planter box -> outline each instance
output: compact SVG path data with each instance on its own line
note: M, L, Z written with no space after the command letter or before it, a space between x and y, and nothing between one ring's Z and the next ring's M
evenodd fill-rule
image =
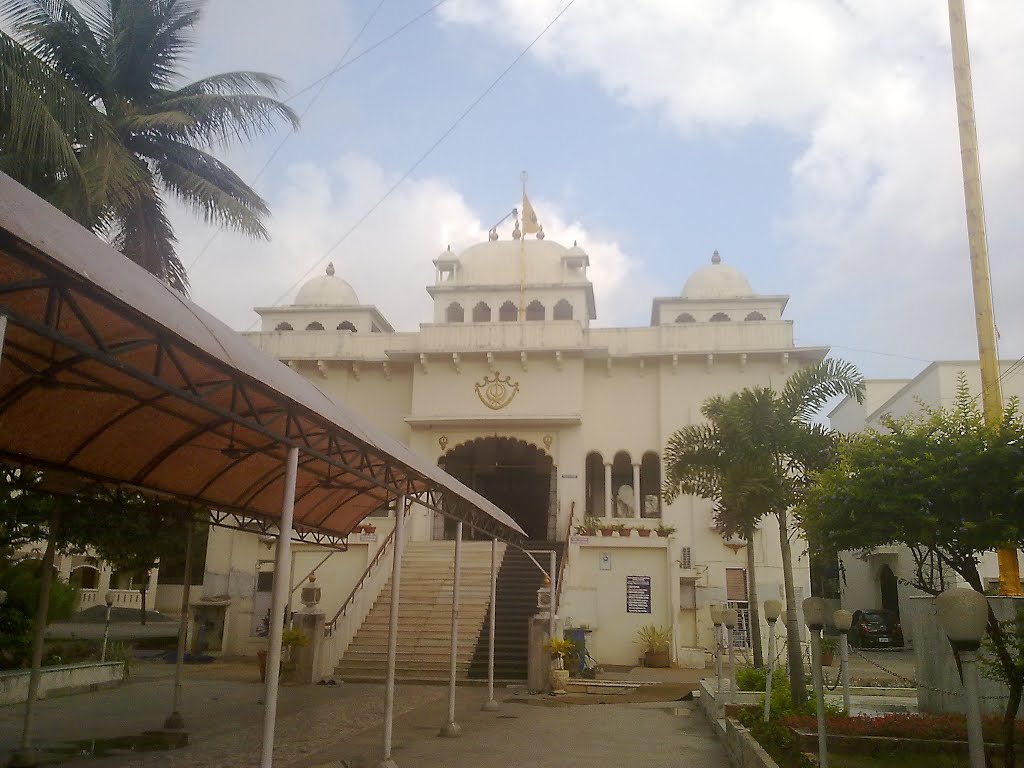
M894 751L937 752L967 755L969 751L968 741L941 740L914 738L871 736L856 736L837 734L829 734L827 738L830 750L846 753L869 754ZM816 731L808 731L795 728L791 728L802 751L816 753L818 748ZM991 755L1001 753L1001 744L986 743L986 752Z
M38 694L38 698L44 698L96 690L120 685L124 681L125 667L123 662L98 662L78 664L42 667ZM0 705L21 703L27 700L30 674L30 670L0 671Z

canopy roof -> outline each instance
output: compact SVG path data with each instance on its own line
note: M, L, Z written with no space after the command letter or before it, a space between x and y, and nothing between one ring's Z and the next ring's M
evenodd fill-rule
M0 173L0 313L8 318L0 363L0 457L32 467L56 470L272 522L280 518L287 448L295 446L300 450L294 517L295 529L344 536L371 511L403 494L492 536L514 540L525 534L503 511L344 405L330 399L307 379L261 352L235 332L9 178Z

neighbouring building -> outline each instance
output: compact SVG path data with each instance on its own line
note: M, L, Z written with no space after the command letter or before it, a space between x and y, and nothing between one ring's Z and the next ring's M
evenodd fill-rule
M300 288L291 305L257 308L263 327L248 336L253 344L311 379L323 392L347 404L506 510L530 534L530 547L564 552L560 614L565 626L583 630L592 656L604 664L635 664L641 653L635 642L637 629L649 623L671 627L675 662L702 665L712 641L708 604L727 601L740 609L743 623L735 642L748 644L746 546L754 546L760 599L781 595L783 581L777 527L766 523L751 542L723 539L713 528L711 502L686 496L667 506L660 499L663 447L674 430L699 421L704 399L752 385L778 385L791 373L826 356L827 347L795 347L792 321L783 317L789 296L757 294L741 271L718 256L696 260L679 293L652 299L649 326L593 328L598 312L585 248L521 233L518 221L511 236L492 230L488 240L457 252L447 249L434 259L433 314L414 332L396 332L377 307L358 296L332 265ZM273 542L250 533L211 531L200 611L211 617L204 649L251 655L264 644L273 569ZM381 509L373 532L350 536L348 551L332 555L316 571L328 625L351 592L371 594L356 623L373 624L374 598L387 579L359 581L393 526L393 512ZM411 513L409 563L449 559L454 525L420 508ZM569 532L587 518L651 529L661 525L675 529L670 536L587 536ZM326 554L314 546L297 545L292 581L296 587ZM512 589L514 550L504 548L498 600L499 623L504 613L502 589ZM798 599L810 593L805 547L795 546ZM486 610L466 609L463 624L479 635ZM334 653L352 655L350 637L368 635L367 627L353 626ZM466 579L485 584L488 568L474 565ZM429 601L417 591L409 600Z
M932 407L950 407L954 401L960 376L964 375L971 393L980 397L981 385L979 363L975 361L938 361L930 364L913 379L867 380L865 402L861 404L847 397L829 413L830 425L840 433L849 434L869 429L884 430L883 417L901 417L920 412L922 404ZM895 545L877 548L868 554L840 552L838 583L843 608L853 611L864 609L887 609L903 613L909 598L924 594L907 583L913 572L913 559L907 547ZM1003 362L1000 366L1003 401L1024 396L1024 378L1012 369L1013 363ZM998 587L998 566L995 552L983 554L978 568L988 587ZM908 645L913 643L913 629L909 621L904 621L903 630ZM949 586L955 586L960 582L953 574Z

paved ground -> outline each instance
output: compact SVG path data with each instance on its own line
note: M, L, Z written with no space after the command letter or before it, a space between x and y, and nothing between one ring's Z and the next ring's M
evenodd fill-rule
M177 637L179 623L175 621L161 621L143 624L132 622L111 623L109 630L109 638L115 640L123 640L164 637ZM105 625L74 622L55 622L47 626L46 637L53 639L102 639Z
M403 766L584 766L598 768L634 764L649 766L687 765L699 768L723 765L725 758L707 726L687 703L574 705L549 697L531 697L505 689L498 692L505 700L499 713L481 712L485 688L459 687L457 717L465 732L459 739L442 739L436 735L447 716L446 688L431 686L399 686L396 697L395 758ZM229 768L256 765L261 734L262 690L254 661L188 667L183 712L191 733L189 746L173 751L88 758L64 756L62 764L74 768ZM286 768L317 766L373 766L380 757L382 686L342 684L337 686L284 686L281 691L274 765ZM172 665L146 663L137 665L132 681L123 688L40 701L37 710L38 746L77 743L79 751L88 753L109 739L160 727L170 707ZM5 764L19 737L22 706L0 707L0 764Z

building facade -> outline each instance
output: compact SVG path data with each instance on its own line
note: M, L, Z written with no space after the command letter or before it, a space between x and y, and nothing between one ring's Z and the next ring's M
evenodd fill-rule
M767 523L750 542L723 539L713 528L711 502L686 496L667 506L660 499L663 445L676 429L699 420L704 399L752 385L778 385L798 367L822 360L828 349L795 347L792 321L783 318L788 296L755 294L744 274L715 254L687 278L679 294L653 299L648 327L592 328L598 312L585 249L521 234L518 223L509 237L492 230L488 240L456 253L449 249L434 259L433 316L415 332L396 332L375 305L363 303L332 266L300 288L291 306L257 308L262 330L248 335L253 344L313 380L325 393L357 409L375 423L502 507L535 539L568 546L560 612L564 625L588 628L590 653L602 664L628 664L637 662L636 629L650 623L672 627L674 660L701 665L712 641L707 604L727 601L746 606L746 546L754 546L760 599L780 595L783 581L777 528ZM273 553L252 534L216 530L209 543L204 600L227 605L221 651L249 654L259 647L261 619L267 609ZM328 620L362 574L392 524L383 510L374 534L350 537L350 551L333 556L316 571ZM672 528L671 536L590 536L572 532L588 518L620 522L631 528ZM423 542L450 539L454 528L422 508L411 516L411 539ZM297 584L323 556L313 548L299 547L293 582ZM795 546L798 589L809 595L805 547Z

